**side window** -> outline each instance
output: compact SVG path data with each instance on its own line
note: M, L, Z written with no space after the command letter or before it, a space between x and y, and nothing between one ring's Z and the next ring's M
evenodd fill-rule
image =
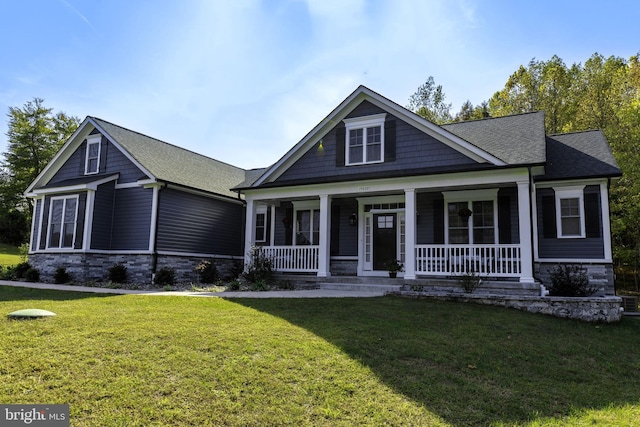
M67 248L72 248L74 243L76 229L78 196L62 198L53 198L50 203L49 220L47 235L47 247L56 249Z
M93 135L87 138L87 143L85 165L85 174L94 174L98 173L100 164L101 138L101 135Z
M585 224L583 187L578 188L572 187L570 188L554 188L556 200L556 212L557 238L585 238Z
M258 208L256 212L255 229L255 242L266 242L267 234L267 213L266 208Z

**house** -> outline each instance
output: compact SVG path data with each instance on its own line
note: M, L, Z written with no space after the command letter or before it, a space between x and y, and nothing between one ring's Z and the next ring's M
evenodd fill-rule
M548 269L558 264L582 264L606 294L614 294L609 212L609 186L621 173L601 131L546 136L543 112L538 112L437 126L364 86L360 86L272 166L262 170L244 171L89 116L26 193L35 201L30 260L37 267L50 273L57 265L79 265L86 277L94 277L114 262L126 262L146 280L161 266L180 267L185 279L198 261L208 256L221 263L247 258L254 246L273 261L274 268L281 273L312 275L323 278L334 276L386 277L386 262L398 260L405 265L400 275L405 282L453 277L472 272L515 289L535 289L540 282L548 283Z
M321 277L340 275L361 276L387 276L385 263L396 258L404 264L403 278L408 281L424 278L452 277L471 272L490 279L504 280L512 288L535 288L535 283L548 283L548 270L559 263L580 264L587 268L592 283L598 283L606 294L614 294L609 212L609 185L621 173L600 130L560 135L545 135L544 114L539 112L437 126L364 86L360 86L278 161L254 181L237 187L246 203L245 247L259 245L263 253L273 259L276 270L293 273L311 273Z
M29 261L40 270L42 278L50 281L57 267L65 267L77 281L105 280L109 268L117 264L125 264L131 281L148 284L157 270L163 267L175 268L178 280L195 280L195 266L203 260L214 259L219 269L232 272L235 263L241 264L243 258L244 202L230 189L246 179L247 171L209 158L121 127L95 117L87 117L52 160L26 191L34 205Z

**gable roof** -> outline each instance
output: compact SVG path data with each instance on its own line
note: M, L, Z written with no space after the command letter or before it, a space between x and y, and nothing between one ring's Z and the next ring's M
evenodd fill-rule
M499 166L504 166L506 162L476 145L446 129L431 122L364 86L362 84L353 92L279 160L273 165L267 169L265 173L254 182L251 186L258 186L264 183L273 181L304 155L304 153L312 147L330 130L347 116L353 109L366 100L422 131L436 138L441 142L458 151L479 163L484 163Z
M447 124L440 126L463 138L473 144L499 158L509 165L525 165L540 164L546 161L544 115L542 111L508 116Z
M49 181L81 144L84 139L95 129L105 137L139 168L151 180L173 184L236 199L239 195L232 188L245 180L245 170L148 136L122 127L96 117L88 116L40 174L29 187L25 193L31 193L33 189L46 187Z
M589 131L552 135L546 137L547 152L547 162L544 176L536 179L540 180L573 179L595 177L616 177L622 174L616 162L609 145L603 133L597 129Z
M237 197L237 193L230 189L245 180L245 170L145 135L119 126L98 118L90 117L99 131L125 150L157 180L231 197Z

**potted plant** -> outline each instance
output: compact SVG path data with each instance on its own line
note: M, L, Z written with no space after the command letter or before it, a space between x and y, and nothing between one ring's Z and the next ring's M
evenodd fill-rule
M393 259L391 260L390 260L385 263L385 267L389 273L389 277L392 278L396 278L397 276L397 272L403 271L403 265L399 260Z

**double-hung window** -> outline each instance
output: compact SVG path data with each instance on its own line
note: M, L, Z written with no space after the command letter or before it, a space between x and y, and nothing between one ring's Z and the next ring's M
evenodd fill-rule
M266 242L267 234L267 206L260 206L256 208L255 231L255 242L259 242L261 243Z
M77 215L78 201L78 196L72 196L68 197L62 197L52 198L50 204L49 218L47 238L47 247L55 249L69 248L73 248L75 239Z
M319 245L320 229L320 215L319 202L303 202L294 202L295 218L296 218L295 229L295 245Z
M346 136L345 153L346 165L355 165L384 162L384 125L386 113L343 120L346 126Z
M87 138L87 142L85 164L85 175L94 174L99 172L101 140L101 135L91 135Z
M583 194L584 187L574 187L558 188L554 188L556 200L556 210L557 238L581 238L585 237L585 222Z
M450 244L495 244L498 238L497 221L497 189L444 192L446 211L446 242Z

